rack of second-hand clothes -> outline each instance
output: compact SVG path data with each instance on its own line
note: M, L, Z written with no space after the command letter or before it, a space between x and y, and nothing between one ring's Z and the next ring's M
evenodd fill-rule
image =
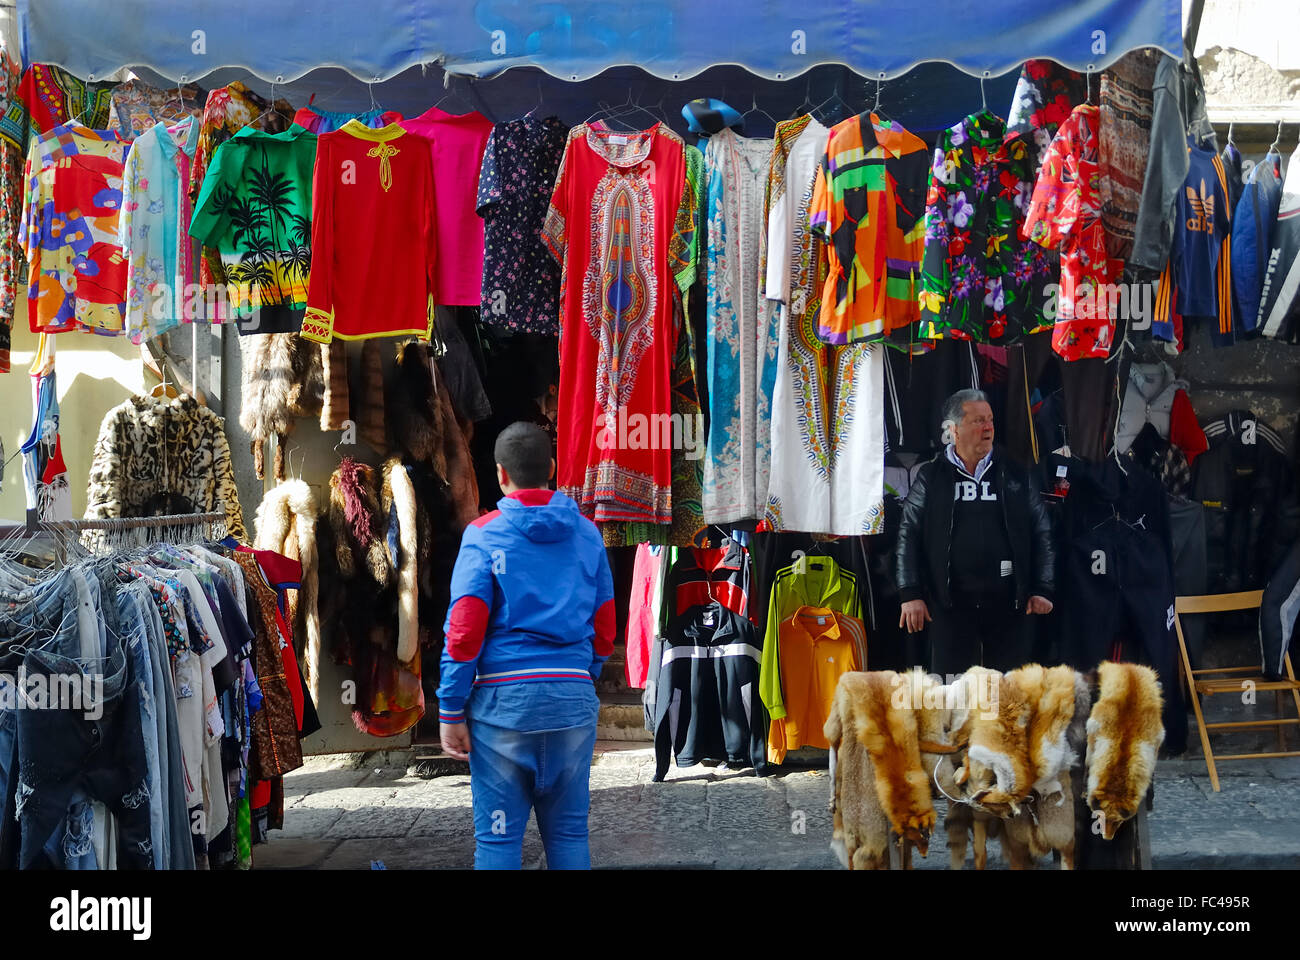
M254 551L225 537L225 512L98 520L0 524L0 791L0 867L79 869L191 869L252 867L252 847L283 822L282 775L302 764L301 738L320 727L297 668L279 584L293 582L292 560L267 551Z

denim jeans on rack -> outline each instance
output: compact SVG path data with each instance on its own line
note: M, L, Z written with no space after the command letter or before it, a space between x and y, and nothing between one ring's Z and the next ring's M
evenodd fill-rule
M140 607L142 585L133 584L120 588L116 594L117 626L129 656L133 674L127 693L127 703L134 701L139 712L147 773L147 803L149 808L150 834L154 869L165 869L167 846L165 840L168 829L162 789L159 753L159 731L156 713L159 705L154 696L153 673L146 622Z
M186 804L179 730L170 661L162 619L154 605L150 602L144 606L151 663L153 671L155 703L160 706L157 712L160 771L167 825L166 840L168 845L165 858L167 868L177 870L193 870L196 864L190 836L191 825Z
M17 750L16 730L17 722L17 710L11 706L15 701L16 689L12 681L4 675L0 675L0 870L14 869L17 865L18 843L18 833L15 813Z

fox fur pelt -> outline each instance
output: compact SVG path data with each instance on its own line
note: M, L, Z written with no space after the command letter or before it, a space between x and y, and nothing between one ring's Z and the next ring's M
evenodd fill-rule
M415 490L406 467L398 457L390 457L383 465L382 503L386 515L395 513L399 551L397 566L398 604L398 630L397 659L405 663L412 660L419 647L419 614L417 507Z
M335 564L342 579L350 581L364 575L371 583L370 591L375 593L392 583L393 572L386 548L384 534L387 524L382 516L374 468L345 457L330 479L330 499L328 519L333 530L335 546Z
M981 690L994 692L996 703L978 703L970 715L971 733L965 762L954 778L968 799L998 816L1014 815L1030 792L1033 782L1028 746L1029 723L1032 717L1032 707L1024 692L1004 675L981 668L972 668L963 679L979 681Z
M1067 666L1045 668L1038 664L1029 664L1007 674L1007 680L1023 693L1030 706L1031 714L1028 731L1028 748L1033 790L1046 798L1062 793L1059 776L1078 760L1070 742L1069 731L1079 715L1086 716L1089 700L1086 682L1077 672ZM1076 700L1082 696L1081 710L1076 708Z
M832 849L847 869L888 869L890 824L880 804L875 787L874 769L869 754L859 739L853 703L868 696L867 673L849 672L840 677L829 716L822 729L833 755L831 808L833 815Z
M319 569L316 540L317 504L311 486L300 480L284 481L266 494L256 513L254 545L259 549L275 551L300 562L302 569L299 590L289 592L290 621L293 625L295 643L306 681L315 702L320 700L319 667L322 644L318 608L319 586Z
M1151 784L1158 750L1166 736L1161 721L1162 699L1157 676L1149 667L1107 661L1098 667L1098 696L1087 722L1087 804L1091 810L1102 814L1103 836L1109 841L1123 823L1135 815Z
M850 726L869 757L872 783L879 807L893 833L917 846L923 856L927 852L929 835L936 818L930 792L929 779L921 766L917 713L909 703L897 706L894 699L904 687L904 678L891 671L855 672L842 676L836 690L832 712L823 731L829 743L843 741L845 727ZM879 848L878 830L869 838L872 847ZM864 781L851 786L859 791L869 789ZM866 810L866 801L860 797L857 806ZM868 817L867 827L875 826ZM846 781L843 789L851 789Z
M1053 850L1061 851L1061 869L1074 869L1075 816L1069 770L1061 772L1056 778L1058 791L1050 797L1041 795L1036 789L1032 794L1030 804L1013 817L1001 822L999 830L1003 850L1012 869L1032 869L1040 859Z

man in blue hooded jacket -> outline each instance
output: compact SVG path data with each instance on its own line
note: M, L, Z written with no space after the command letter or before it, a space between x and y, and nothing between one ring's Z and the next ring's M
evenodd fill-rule
M518 422L499 434L494 451L503 496L496 509L466 527L453 573L438 693L441 743L448 755L469 760L476 842L475 865L477 869L520 869L523 836L530 809L534 809L550 869L589 869L588 841L589 777L599 704L593 685L612 649L615 627L612 578L601 535L567 495L545 488L555 471L549 437L536 425Z

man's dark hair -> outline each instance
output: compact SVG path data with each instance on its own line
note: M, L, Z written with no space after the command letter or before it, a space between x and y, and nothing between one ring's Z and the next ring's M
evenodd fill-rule
M537 424L521 421L512 424L503 430L496 439L494 449L494 460L504 467L514 485L521 488L545 488L549 483L552 458L551 442L547 434Z

